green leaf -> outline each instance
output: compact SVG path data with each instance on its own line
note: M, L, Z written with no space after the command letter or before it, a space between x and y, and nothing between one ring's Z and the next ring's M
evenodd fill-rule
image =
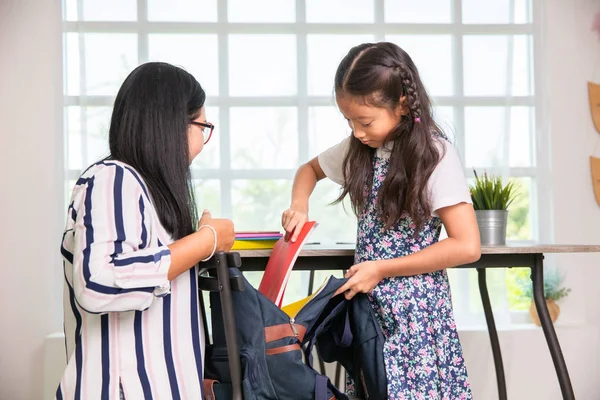
M483 177L479 176L475 170L475 183L470 186L470 190L474 208L477 210L507 210L510 205L518 196L517 184L514 180L510 180L506 185L503 185L502 178L489 175L485 172Z

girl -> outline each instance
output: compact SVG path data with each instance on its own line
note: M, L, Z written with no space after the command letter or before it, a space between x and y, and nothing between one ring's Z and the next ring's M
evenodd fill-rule
M385 337L384 351L389 399L470 399L471 393L452 310L449 282L444 269L476 261L480 256L479 233L463 168L456 151L447 141L433 118L431 104L416 67L407 53L391 42L355 46L340 63L335 76L335 92L337 104L352 130L352 135L299 168L294 182L291 207L282 214L282 225L293 242L307 219L309 197L318 181L326 177L341 185L342 191L337 203L349 195L354 212L358 215L358 232L354 266L347 273L348 282L338 290L349 299L358 293L367 293ZM442 223L448 234L448 239L438 241Z
M138 67L127 77L116 97L109 132L110 157L87 168L74 187L61 249L64 260L65 292L65 329L68 363L56 394L56 399L181 399L200 399L203 376L203 328L200 320L197 281L197 262L210 258L217 250L228 251L233 243L234 233L232 221L212 218L206 210L198 224L189 166L209 139L214 126L205 120L205 93L195 78L181 69L165 63L148 63Z

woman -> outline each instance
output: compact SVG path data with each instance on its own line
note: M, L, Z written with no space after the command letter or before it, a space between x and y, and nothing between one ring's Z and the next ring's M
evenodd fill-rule
M206 95L197 80L184 70L165 63L147 63L136 68L126 79L116 97L109 132L110 157L87 168L73 189L61 251L64 258L65 294L65 329L68 363L56 395L57 399L102 398L119 398L200 399L203 373L203 329L199 311L197 279L199 261L208 259L217 251L229 251L235 238L232 221L213 218L206 210L198 223L189 166L209 139L214 126L206 121L204 104Z

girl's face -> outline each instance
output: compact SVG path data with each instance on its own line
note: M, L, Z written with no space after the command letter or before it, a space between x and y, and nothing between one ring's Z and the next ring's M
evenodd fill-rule
M195 157L202 151L204 144L205 138L203 132L204 127L190 123L188 126L188 140L190 160L189 159L190 165ZM198 117L192 120L195 122L206 123L205 109L203 106L198 114Z
M396 110L369 105L354 96L346 95L337 96L337 103L339 108L353 131L353 135L364 144L370 147L375 148L381 147L390 133L399 123L402 115L406 115L407 111L404 106L398 106ZM404 103L404 98L402 98L400 103Z

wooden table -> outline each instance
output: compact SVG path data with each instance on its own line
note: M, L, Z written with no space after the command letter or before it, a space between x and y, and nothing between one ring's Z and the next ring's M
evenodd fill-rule
M455 268L466 268L477 269L479 286L495 364L499 396L500 400L507 399L504 371L498 336L491 307L486 280L486 268L497 268L526 267L531 268L531 278L533 283L534 301L536 305L542 327L553 361L564 399L575 399L569 375L559 343L549 314L544 295L543 274L543 266L544 254L555 253L573 253L600 252L600 245L510 245L482 247L482 254L480 260L474 263L460 266ZM311 278L309 284L311 292L314 281L314 270L347 270L354 262L354 246L333 246L329 247L306 245L300 254L294 266L294 270L311 271ZM243 260L242 271L264 271L271 250L245 250L240 252Z

